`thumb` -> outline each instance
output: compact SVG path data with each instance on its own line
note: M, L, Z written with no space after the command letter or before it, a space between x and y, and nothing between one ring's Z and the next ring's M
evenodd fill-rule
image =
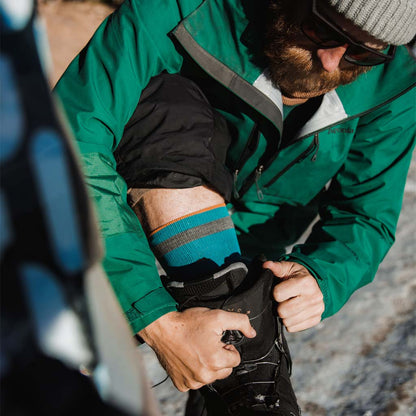
M280 262L266 261L267 262L263 263L263 268L268 269L270 269L276 277L283 279L290 277L293 272L293 263L284 261Z
M250 338L254 338L256 335L256 331L251 325L249 319L247 315L243 313L230 312L222 311L223 313L221 318L223 323L222 328L223 331L228 330L238 330L243 333L246 337Z

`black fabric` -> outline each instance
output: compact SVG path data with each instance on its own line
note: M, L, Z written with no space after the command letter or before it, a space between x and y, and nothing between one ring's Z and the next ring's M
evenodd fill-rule
M217 191L229 202L231 196L233 181L232 176L225 166L226 153L230 144L231 138L224 118L214 110L199 88L193 82L178 75L164 73L153 78L143 91L137 107L126 126L122 139L115 152L117 169L129 187L142 188L185 188L206 185Z
M196 298L200 302L199 297L209 293L211 298L215 298L215 302L219 302L221 295L224 291L224 284L227 289L227 297L229 292L237 288L245 277L245 272L241 269L234 270L231 270L226 274L214 279L213 280L212 275L210 277L195 281L188 281L176 291L174 287L170 287L173 278L165 276L161 276L162 283L164 284L179 303L178 310L184 310L188 308L187 302Z
M8 372L6 376L2 378L0 409L1 415L18 416L30 415L35 416L72 416L77 413L81 414L107 416L127 416L127 414L107 403L103 402L90 378L83 375L78 371L71 369L58 360L46 356L39 352L33 354L30 360L22 360L13 363L13 371Z

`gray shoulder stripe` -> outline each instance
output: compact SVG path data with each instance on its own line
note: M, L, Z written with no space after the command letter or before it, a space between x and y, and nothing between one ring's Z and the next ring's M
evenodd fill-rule
M194 60L211 76L225 86L252 107L263 115L274 124L281 133L283 125L283 118L281 110L271 98L245 80L216 58L210 54L200 46L186 29L182 22L172 33Z

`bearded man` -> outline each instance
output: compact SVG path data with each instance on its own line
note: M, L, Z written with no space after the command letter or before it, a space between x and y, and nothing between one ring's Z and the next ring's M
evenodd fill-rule
M268 414L292 416L301 414L289 380L291 362L281 323L291 332L304 331L337 312L357 289L372 281L378 266L393 243L407 172L415 142L415 63L405 46L415 35L416 8L413 0L241 0L151 0L128 0L98 28L92 40L68 68L57 87L80 149L88 182L96 202L106 249L104 267L134 332L155 350L179 391L202 388L209 414ZM305 242L287 251L318 217ZM162 286L155 264L155 255L168 275Z

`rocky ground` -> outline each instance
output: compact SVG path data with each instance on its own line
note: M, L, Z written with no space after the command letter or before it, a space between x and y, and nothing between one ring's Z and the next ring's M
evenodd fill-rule
M305 416L416 416L416 219L416 158L414 156L410 171L395 245L385 259L378 272L374 283L355 293L348 304L335 316L326 320L317 327L288 337L294 361L293 383ZM107 6L94 3L63 2L56 0L40 3L40 10L46 21L55 70L51 76L51 85L55 83L72 58L84 45L99 23L112 10ZM182 416L186 395L178 392L168 380L152 390L157 396L162 414L168 416ZM154 385L166 377L151 350L145 347L143 351L149 376Z

